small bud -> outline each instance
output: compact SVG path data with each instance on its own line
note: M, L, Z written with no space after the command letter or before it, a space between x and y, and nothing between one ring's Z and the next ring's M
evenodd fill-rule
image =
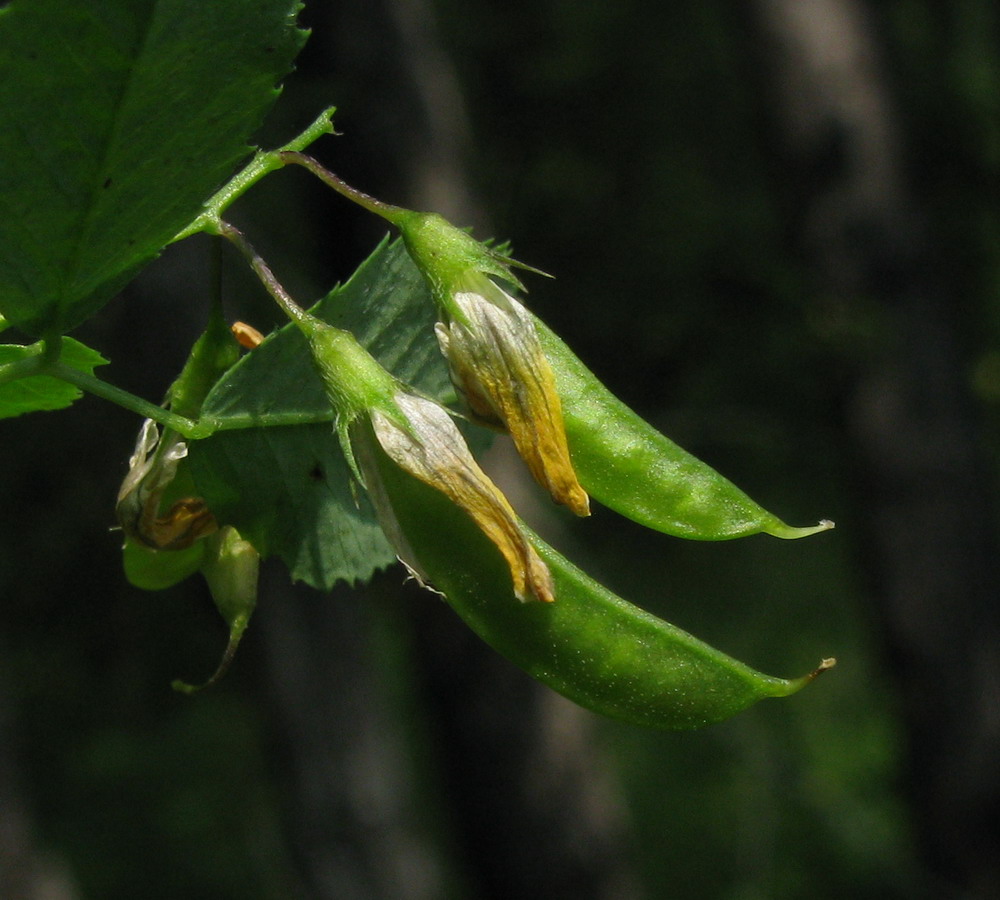
M260 345L264 340L264 336L259 330L248 324L241 321L236 321L230 327L231 333L239 345L245 349L250 350L254 349Z
M207 582L214 602L220 614L231 628L243 631L256 605L260 557L255 548L232 527L227 525L209 540L206 552L206 557L201 570Z

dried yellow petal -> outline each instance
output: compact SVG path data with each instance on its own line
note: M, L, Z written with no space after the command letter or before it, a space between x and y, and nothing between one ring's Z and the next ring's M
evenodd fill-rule
M458 429L445 409L433 401L401 392L394 399L403 421L378 409L372 409L371 419L376 439L388 457L405 471L444 494L467 513L488 538L497 546L509 566L517 599L525 600L532 596L544 602L554 600L552 581L547 567L523 533L516 516L505 497L476 463ZM403 558L407 551L397 547L403 561L419 572L419 568L412 559Z
M441 348L449 362L453 376L475 415L505 427L536 481L557 501L581 516L589 515L589 499L578 480L569 455L561 406L552 370L541 348L531 316L522 305L481 272L468 271L451 297L455 313L448 323L439 323L436 330Z

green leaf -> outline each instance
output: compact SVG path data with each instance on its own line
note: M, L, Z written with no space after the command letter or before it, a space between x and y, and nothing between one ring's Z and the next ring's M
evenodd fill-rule
M294 24L295 0L15 0L0 13L0 309L9 321L33 335L65 332L93 314L182 229L251 149L245 144L278 94L274 84L288 72L305 36Z
M70 405L83 394L79 389L68 383L52 376L38 375L0 384L0 418L7 418L34 411L62 409ZM63 337L60 359L63 363L87 374L92 374L95 367L109 362L96 351L71 338ZM38 354L38 346L0 345L0 365L16 362Z
M368 578L374 570L392 562L394 555L379 528L363 490L354 484L332 426L332 411L301 333L290 324L270 337L226 374L205 400L203 415L216 421L223 430L190 445L188 461L199 491L221 522L232 524L264 554L282 557L294 577L325 590L341 579L351 583ZM434 307L425 283L399 242L383 242L345 285L334 290L311 311L321 319L351 331L386 368L427 395L444 400L454 394L433 333Z

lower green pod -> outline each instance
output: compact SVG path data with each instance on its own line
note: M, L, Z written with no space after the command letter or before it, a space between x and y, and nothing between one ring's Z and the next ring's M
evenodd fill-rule
M791 681L764 675L731 658L680 629L632 605L598 584L534 535L532 541L552 573L555 601L519 603L514 596L509 568L496 549L467 516L440 493L403 472L379 450L375 460L396 521L413 554L413 563L465 622L491 646L534 677L580 705L607 716L650 727L677 730L690 729L727 719L763 698L787 696L801 689L834 661L826 660L811 674Z
M166 589L188 578L202 567L205 554L205 544L199 541L181 550L158 550L144 545L131 538L127 538L123 547L123 562L124 572L129 583L142 590L157 591Z
M792 527L767 511L715 470L668 439L616 398L550 329L536 318L535 324L539 339L552 369L560 397L571 459L579 480L588 493L604 505L645 526L672 535L699 540L722 540L762 533L782 538L800 538L833 528L833 523L824 519L816 526Z

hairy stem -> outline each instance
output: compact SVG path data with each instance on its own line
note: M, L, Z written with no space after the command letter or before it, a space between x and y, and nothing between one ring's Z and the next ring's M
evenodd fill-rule
M217 233L231 242L242 254L267 291L290 319L308 332L312 326L312 317L302 309L280 283L266 262L257 252L240 230L228 222L220 221L217 225Z
M296 164L302 166L311 172L331 188L369 211L375 213L393 224L399 224L400 218L409 212L405 209L385 203L351 186L338 176L324 167L315 159L300 152L283 150L278 154L285 163Z

